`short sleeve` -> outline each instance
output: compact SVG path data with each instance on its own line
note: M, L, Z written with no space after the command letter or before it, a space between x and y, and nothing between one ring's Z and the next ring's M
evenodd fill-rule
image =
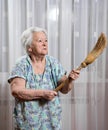
M12 79L17 77L21 78L26 79L26 73L25 68L26 70L25 65L26 64L22 61L18 61L13 68L9 76L8 81L10 84L12 80Z

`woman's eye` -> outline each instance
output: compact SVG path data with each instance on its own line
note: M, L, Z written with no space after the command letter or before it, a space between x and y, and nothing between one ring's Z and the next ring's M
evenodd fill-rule
M44 42L48 42L47 38L46 40L42 41L43 40L38 40L39 43Z
M37 41L40 42L42 42L42 40Z
M47 38L45 41L46 42L48 42Z

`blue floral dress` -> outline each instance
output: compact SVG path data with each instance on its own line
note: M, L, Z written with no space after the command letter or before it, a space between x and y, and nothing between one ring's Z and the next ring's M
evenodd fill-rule
M14 115L16 122L16 126L22 130L61 130L61 111L62 113L61 106L59 97L59 93L52 101L47 101L43 99L30 101L26 101L22 102L16 98L15 101ZM20 77L26 80L26 85L25 87L29 89L44 89L53 90L56 88L57 84L57 83L66 72L58 61L54 58L50 56L46 55L46 63L45 70L43 74L35 74L33 71L33 70L30 57L27 55L25 55L18 60L13 68L8 80L9 84L14 77Z

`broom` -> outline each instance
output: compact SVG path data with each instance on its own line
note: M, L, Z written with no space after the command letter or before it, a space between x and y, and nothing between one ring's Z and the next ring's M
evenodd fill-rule
M106 37L104 33L101 33L101 34L98 39L96 44L92 50L87 56L85 59L76 70L81 70L81 69L86 67L90 64L94 62L97 57L102 53L107 44L107 42ZM57 92L63 87L66 82L68 82L69 78L67 78L64 82L59 85L55 90Z

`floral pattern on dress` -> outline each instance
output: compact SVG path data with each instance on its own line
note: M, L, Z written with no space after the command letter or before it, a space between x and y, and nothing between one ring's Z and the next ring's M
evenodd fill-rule
M61 130L61 113L62 111L59 97L59 93L52 101L47 101L43 99L31 101L26 101L22 102L16 98L15 101L14 116L16 120L16 126L22 130ZM32 66L30 57L27 55L25 55L18 60L13 68L11 73L8 79L9 84L13 78L18 77L22 78L26 80L26 86L24 87L31 89L44 89L53 90L56 88L57 84L57 83L64 74L66 74L66 72L58 61L54 58L50 56L46 55L46 63L45 70L43 74L34 74Z

